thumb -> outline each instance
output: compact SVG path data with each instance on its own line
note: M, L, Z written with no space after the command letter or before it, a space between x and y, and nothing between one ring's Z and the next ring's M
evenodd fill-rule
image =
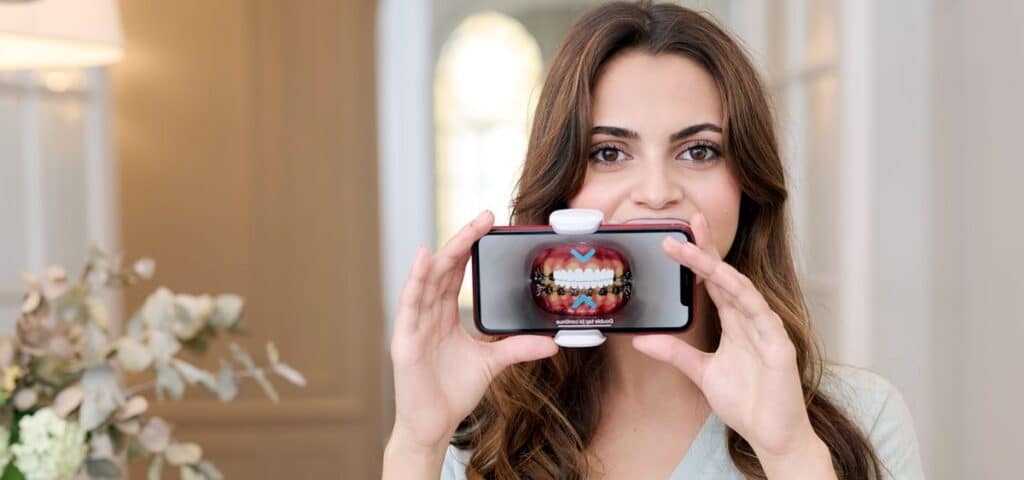
M485 344L490 352L496 372L512 364L535 360L552 356L559 350L552 337L540 335L514 335L496 342L492 342Z
M653 358L675 366L691 379L699 388L702 384L702 380L707 360L712 355L702 351L682 340L671 335L661 334L652 334L650 335L638 335L633 338L632 343L637 350Z

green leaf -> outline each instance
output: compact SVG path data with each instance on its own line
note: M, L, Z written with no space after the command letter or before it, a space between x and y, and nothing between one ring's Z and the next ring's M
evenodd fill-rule
M199 462L202 458L202 449L197 443L184 443L174 442L169 445L164 452L164 456L169 464L174 466L189 465Z
M14 461L12 459L7 465L3 472L2 476L0 476L0 480L26 480L25 476L22 473L15 465Z
M244 304L244 299L240 296L233 294L222 294L215 297L213 313L210 318L210 322L216 329L228 329L239 321Z
M107 353L108 341L106 332L94 323L91 322L84 325L84 332L83 336L84 340L80 343L82 362L86 365L99 365L105 363L105 354Z
M160 455L166 449L170 442L170 432L171 428L169 424L159 417L152 417L147 422L137 437L141 445L148 451Z
M230 365L225 360L220 360L221 367L218 375L217 384L217 396L220 401L227 402L235 398L237 394L237 387L234 376L234 373Z
M307 384L305 377L299 372L287 364L278 362L272 365L271 369L276 373L290 382L298 386L303 387Z
M245 369L250 370L256 369L254 362L245 349L236 343L232 342L229 346L232 353L235 358Z
M236 335L246 335L249 331L245 324L240 321L235 323L230 327L228 329L229 332Z
M174 315L171 322L171 329L180 340L187 340L195 337L207 323L213 309L212 300L207 296L198 296L179 294L175 296Z
M279 362L279 353L274 343L271 341L267 343L266 348L269 362L272 364L275 364Z
M96 325L105 330L109 327L109 315L106 305L100 297L90 296L84 300L88 316Z
M201 355L204 355L207 351L210 345L211 340L216 337L216 331L207 323L198 334L187 340L182 341L181 345L188 350Z
M86 470L91 479L113 480L122 478L122 473L119 467L115 463L108 459L86 459Z
M89 431L104 423L110 416L125 400L115 373L107 364L88 368L83 375L82 382L83 398L79 414L79 423L84 430Z
M252 370L251 372L254 378L269 398L274 402L278 402L279 398L278 394L262 369L257 368Z
M147 480L161 480L161 476L163 463L163 454L155 454L154 457L147 470Z
M138 439L134 437L131 437L127 440L126 455L127 460L132 461L142 458L149 453Z
M179 475L180 480L205 480L204 476L199 472L191 465L182 465L179 469Z
M177 338L167 332L160 330L151 330L147 347L157 361L162 361L166 362L180 350L181 345Z
M109 428L108 431L109 437L113 447L115 455L120 455L124 452L127 445L127 441L125 434L116 428Z
M217 387L216 380L213 374L197 367L183 360L174 357L172 364L183 377L188 384L192 385L199 383L210 391L215 392Z
M138 339L141 338L147 326L141 309L133 314L129 320L126 331L128 336Z
M113 458L115 454L114 444L110 436L105 429L101 430L97 429L88 436L89 453L94 459L107 458Z
M223 480L223 476L219 470L210 462L206 460L203 460L196 465L196 467L203 476L205 476L207 480Z
M174 296L172 292L165 287L160 287L148 296L141 309L141 315L147 326L158 328L168 327L174 315Z
M156 374L156 384L155 384L158 401L163 401L162 392L166 391L175 400L180 400L184 392L184 384L180 376L177 371L166 364L166 363L160 362L155 364Z
M122 337L117 343L117 350L116 357L119 364L126 372L133 373L141 372L149 367L154 359L154 356L149 349L136 339L131 337Z

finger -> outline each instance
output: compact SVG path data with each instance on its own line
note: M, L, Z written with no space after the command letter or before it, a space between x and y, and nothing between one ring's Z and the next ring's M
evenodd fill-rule
M453 269L442 277L439 287L439 301L435 309L435 313L439 313L445 315L444 319L458 317L458 299L461 288L464 281L466 268L471 256L471 251L467 251L457 259Z
M772 310L768 314L754 319L756 329L758 330L764 343L777 346L786 343L793 344L786 329L784 323L779 315Z
M439 287L439 302L440 310L446 314L453 311L457 313L458 309L458 298L465 274L466 264L468 260L468 256L458 260L454 270L444 276Z
M764 328L771 325L765 321L774 318L775 313L762 294L748 277L737 270L732 265L720 260L716 260L709 255L698 250L684 246L681 250L684 256L690 253L697 257L704 255L707 261L706 265L714 263L711 282L721 294L725 298L742 314L753 321L759 333L763 333Z
M540 335L516 335L494 342L481 342L490 355L492 370L495 375L506 367L513 364L550 357L558 352L558 346L552 337Z
M757 332L751 326L746 324L747 320L742 314L734 309L730 305L723 308L719 309L719 319L723 338L727 336L748 352L755 353L756 349Z
M752 331L753 327L745 324L742 313L736 309L733 298L715 281L704 281L705 289L718 310L718 316L723 334L732 337L738 344L746 346L747 350L752 350L756 332ZM663 249L668 256L683 265L691 268L698 278L713 277L716 273L710 270L722 267L712 266L717 264L729 265L722 261L714 259L710 254L690 243L682 243L671 237L666 237L662 244ZM701 266L697 267L698 262Z
M720 308L732 300L724 292L721 283L730 279L721 277L725 274L720 270L719 264L727 265L723 262L715 259L692 243L683 243L667 235L662 242L663 251L671 258L677 262L691 269L698 278L702 278L709 281L711 285L705 282L705 287L709 294Z
M396 331L401 329L405 332L410 332L415 330L418 317L419 309L429 268L429 251L425 246L421 246L417 249L417 253L410 271L399 297L398 311L396 315L395 326Z
M493 225L494 219L493 214L488 210L484 210L473 220L464 226L439 249L435 255L436 268L432 275L432 281L436 283L440 281L445 274L450 273L451 269L458 263L459 259L471 251L472 244L488 232Z
M712 232L706 216L699 212L694 215L691 224L691 228L695 237L695 243L703 250L716 256L721 260L722 257L714 240Z
M434 311L440 307L440 302L435 302L439 296L439 292L447 291L447 285L451 280L450 276L460 257L469 254L472 243L488 232L493 222L493 216L489 210L484 210L473 220L464 226L446 242L444 246L436 252L432 260L432 264L425 291L432 295L426 295L420 309Z
M780 340L780 333L786 337L781 321L764 299L763 295L757 290L750 279L723 260L715 242L707 218L698 211L691 220L691 228L700 251L705 253L705 274L698 278L711 277L711 285L705 285L718 306L723 304L719 301L730 301L746 318L739 321L748 320L755 332L748 332L749 328L742 328L749 343L752 339L750 333L754 333L762 339ZM727 328L728 323L723 319L723 331ZM708 274L708 268L713 269L712 273ZM685 252L686 247L678 249ZM734 334L739 333L734 329Z
M680 339L668 334L650 334L648 335L638 335L633 338L632 343L637 350L655 359L671 364L679 369L699 387L701 386L705 369L711 354L702 351Z
M438 291L438 285L435 277L437 269L436 257L432 257L430 261L427 274L422 287L423 291L418 310L422 317L423 313L432 312L437 303Z
M726 262L717 259L711 254L690 244L683 244L668 236L666 243L666 253L681 263L691 268L695 273L708 279L706 287L719 307L727 304L743 315L756 336L748 335L751 339L755 338L775 341L781 340L786 334L780 319L751 280Z
M740 273L732 266L704 250L690 243L682 243L671 237L666 237L663 241L664 250L670 257L693 270L695 274L701 276L719 288L721 300L731 302L743 313L751 316L762 313L767 306L762 297L747 277ZM751 293L755 294L756 299L751 297Z
M694 243L700 248L721 261L722 256L719 252L716 245L706 217L702 213L698 212L691 218L690 227L691 231L694 237Z
M466 252L457 259L453 269L450 274L445 276L442 285L442 292L441 296L444 298L457 298L465 277L465 271L471 256L471 252Z

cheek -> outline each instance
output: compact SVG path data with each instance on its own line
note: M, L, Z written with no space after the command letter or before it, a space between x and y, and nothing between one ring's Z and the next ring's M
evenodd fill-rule
M734 242L738 226L739 210L741 198L741 188L731 175L725 175L713 182L706 183L700 194L693 196L697 209L705 215L711 228L716 247L721 254L725 256Z
M596 176L588 175L585 180L580 190L568 203L569 208L579 208L596 209L602 211L606 220L612 218L617 207L622 201L622 195L626 193L626 183L621 179L616 180L615 176Z

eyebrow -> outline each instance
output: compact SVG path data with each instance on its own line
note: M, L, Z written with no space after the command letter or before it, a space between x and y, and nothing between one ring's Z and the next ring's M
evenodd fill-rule
M683 128L669 136L669 141L674 142L694 135L703 131L710 131L722 133L721 127L711 123L702 123ZM613 136L631 139L639 139L639 133L625 128L609 126L595 126L592 130L592 134L605 134Z

